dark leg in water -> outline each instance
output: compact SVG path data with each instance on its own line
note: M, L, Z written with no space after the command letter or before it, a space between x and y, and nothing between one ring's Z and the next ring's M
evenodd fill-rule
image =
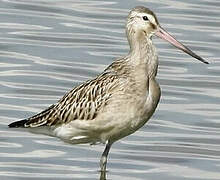
M112 144L111 142L107 141L105 149L103 153L102 154L100 161L100 169L101 167L100 174L100 180L106 180L106 167L108 154Z
M111 142L107 141L106 146L104 152L103 152L100 160L100 164L101 172L102 172L106 171L107 157L112 144Z

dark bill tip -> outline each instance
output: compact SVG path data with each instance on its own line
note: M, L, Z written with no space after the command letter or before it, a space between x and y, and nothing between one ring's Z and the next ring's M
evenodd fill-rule
M188 54L193 57L202 62L206 64L209 64L209 62L208 62L196 54L187 47L178 41L166 31L161 27L158 27L158 31L154 34L157 34L155 35L167 41L173 45L174 46Z
M182 50L193 57L202 62L206 64L209 64L209 62L205 60L201 57L196 54L188 48L186 47L187 46L181 45L185 48L180 50Z

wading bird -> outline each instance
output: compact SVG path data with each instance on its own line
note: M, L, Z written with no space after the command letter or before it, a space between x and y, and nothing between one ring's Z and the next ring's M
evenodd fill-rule
M130 52L125 56L116 60L110 65L100 74L96 78L87 81L76 87L66 94L56 103L52 105L47 109L32 117L9 124L9 127L13 128L17 127L28 128L33 131L57 137L65 141L73 144L86 143L95 144L100 142L106 144L105 149L101 157L100 163L101 171L106 171L107 158L111 145L116 141L135 132L147 122L154 112L160 99L161 92L158 84L155 78L157 74L158 64L158 58L155 47L152 42L152 36L155 35L169 42L176 47L202 62L207 64L209 63L197 55L188 48L179 42L161 27L154 13L146 7L138 6L131 10L127 18L126 29L127 38L130 46Z

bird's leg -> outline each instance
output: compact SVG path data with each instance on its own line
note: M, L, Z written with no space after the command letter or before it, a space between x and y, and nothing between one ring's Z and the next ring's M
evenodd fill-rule
M111 142L107 141L106 146L104 152L103 152L100 160L100 164L101 172L107 171L106 170L107 158L110 148L112 144Z

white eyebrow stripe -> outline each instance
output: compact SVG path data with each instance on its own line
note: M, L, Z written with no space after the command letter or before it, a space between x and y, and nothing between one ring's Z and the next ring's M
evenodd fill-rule
M155 25L157 25L155 18L153 15L144 13L140 13L138 14L140 17L147 16L149 20L149 21Z

